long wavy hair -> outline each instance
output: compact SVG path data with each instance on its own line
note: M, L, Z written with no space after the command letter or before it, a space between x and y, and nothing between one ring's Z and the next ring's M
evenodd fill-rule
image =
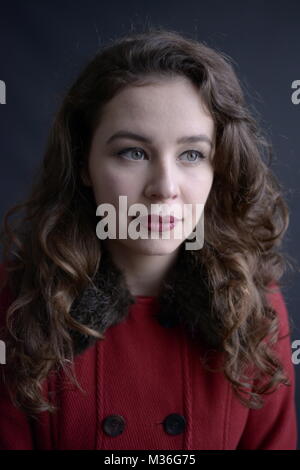
M63 369L80 388L73 367L74 358L70 328L100 339L104 336L75 321L69 313L73 301L92 282L101 262L101 249L95 230L95 201L91 188L83 185L80 173L88 158L92 136L101 118L102 107L126 86L142 86L153 78L184 76L197 86L216 126L216 149L214 159L214 180L205 208L205 244L198 254L199 262L206 266L214 313L211 322L216 322L224 356L223 370L241 401L251 409L263 406L262 396L281 383L290 383L283 368L271 347L278 340L279 326L276 312L266 301L266 294L272 282L282 287L280 280L288 265L287 256L280 249L283 236L288 226L289 213L282 189L271 170L272 148L246 102L243 90L228 56L180 33L158 27L148 27L147 31L137 32L114 40L99 51L81 72L67 93L52 123L42 164L26 201L11 208L5 214L1 238L4 249L3 258L14 299L6 313L6 340L8 361L5 370L5 380L14 404L30 415L46 410L53 412L57 408L43 397L42 384L52 370ZM253 366L257 377L265 379L250 386L245 377L245 369ZM11 222L7 219L20 211L22 216ZM244 392L248 385L249 393L245 399Z

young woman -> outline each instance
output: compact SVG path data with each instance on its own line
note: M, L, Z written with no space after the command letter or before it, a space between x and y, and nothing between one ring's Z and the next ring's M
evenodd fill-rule
M280 279L286 267L286 258L280 251L280 244L288 225L288 209L266 157L270 154L270 147L248 109L238 80L229 59L201 43L172 31L152 28L148 31L119 39L102 49L84 69L65 97L53 124L40 174L27 201L9 210L4 219L1 306L2 338L6 347L6 364L1 365L0 448L8 449L296 449L295 382L291 354L288 313L280 289ZM136 221L139 226L134 235L120 236L119 228L128 229ZM23 217L13 224L7 218L20 209L25 211ZM106 236L100 225L111 208ZM197 244L186 244L195 228ZM148 211L146 215L133 211L137 204ZM139 230L147 236L135 237Z

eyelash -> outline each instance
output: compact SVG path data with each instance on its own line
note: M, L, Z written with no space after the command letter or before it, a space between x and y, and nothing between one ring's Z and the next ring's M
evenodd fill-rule
M188 153L195 152L201 156L202 157L195 161L190 161L186 160L188 163L193 164L197 164L200 162L198 161L204 160L207 158L202 152L195 150L189 150L183 153ZM130 147L132 148L127 148L120 151L115 154L117 156L118 156L122 157L123 155L124 154L130 151L140 151L145 153L144 150L134 147ZM129 159L127 160L136 161L142 161L144 160L133 159Z

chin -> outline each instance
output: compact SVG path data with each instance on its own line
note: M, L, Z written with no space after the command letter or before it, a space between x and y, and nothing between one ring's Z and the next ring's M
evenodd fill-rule
M145 240L141 239L135 240L126 240L126 243L122 243L123 247L130 250L135 252L138 254L148 255L150 256L157 255L159 256L168 255L174 252L178 249L182 242L182 240L153 240L149 239Z

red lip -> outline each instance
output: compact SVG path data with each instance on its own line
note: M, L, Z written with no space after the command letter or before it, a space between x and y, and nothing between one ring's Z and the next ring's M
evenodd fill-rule
M180 219L177 219L173 216L160 216L153 214L148 216L148 223L160 223L158 224L174 223L175 221Z
M171 215L166 216L162 216L154 214L151 214L147 216L134 217L138 219L142 226L143 226L147 229L152 231L152 230L161 232L164 231L171 230L175 227L176 223L184 219L179 219Z

